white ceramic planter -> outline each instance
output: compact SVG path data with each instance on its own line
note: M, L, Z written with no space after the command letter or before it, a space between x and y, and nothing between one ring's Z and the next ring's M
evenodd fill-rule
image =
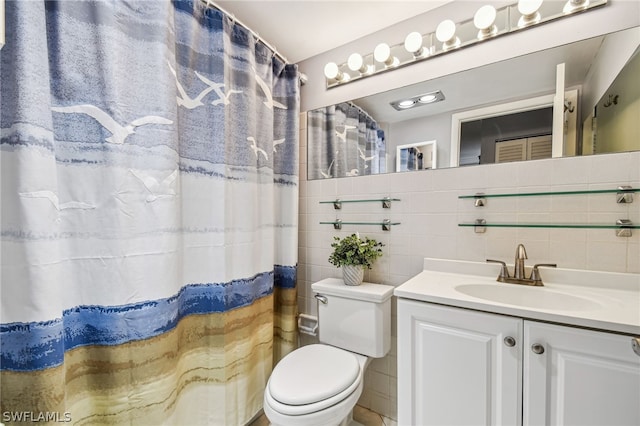
M363 282L364 274L364 267L360 265L346 265L342 266L343 278L345 285L354 286L358 286Z

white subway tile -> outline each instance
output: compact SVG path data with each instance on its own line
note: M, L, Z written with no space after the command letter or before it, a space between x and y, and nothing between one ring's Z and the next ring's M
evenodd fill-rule
M589 175L589 183L601 183L612 182L610 183L624 182L630 180L630 170L632 170L632 157L626 153L619 154L602 154L590 157L591 163L591 169ZM636 163L634 167L638 167L638 163Z
M640 273L640 243L635 242L627 244L627 268L626 272L633 273ZM640 231L634 230L634 234L639 234Z
M625 271L627 264L627 246L626 242L615 242L593 241L591 240L587 242L587 263L586 268L590 270L611 271ZM606 230L613 234L613 230Z

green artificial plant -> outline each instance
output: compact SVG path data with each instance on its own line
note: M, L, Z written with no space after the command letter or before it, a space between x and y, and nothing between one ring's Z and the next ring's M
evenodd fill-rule
M331 264L339 267L347 265L361 265L366 268L371 269L373 263L377 258L382 256L383 253L381 248L385 245L367 237L362 240L357 232L344 238L334 237L335 242L330 245L334 250L328 259Z

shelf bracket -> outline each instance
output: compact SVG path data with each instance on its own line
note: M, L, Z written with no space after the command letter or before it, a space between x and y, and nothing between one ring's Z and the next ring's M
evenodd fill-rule
M336 199L333 203L333 206L335 210L340 210L342 207L342 203L340 199Z
M340 219L336 219L335 222L333 222L334 229L337 230L341 230L342 228L342 220Z
M486 198L483 196L486 194L482 193L476 193L474 196L474 206L477 207L484 207L486 204Z
M627 185L623 186L620 186L617 188L619 192L617 192L617 203L621 204L626 203L632 203L633 201L633 192L629 191L633 189L631 186L625 186Z
M474 232L477 233L485 233L486 231L486 221L485 219L476 219L475 221Z
M632 231L631 226L633 226L633 224L631 220L625 219L619 219L616 221L616 225L620 227L620 228L616 230L616 236L619 237L631 237L632 235Z

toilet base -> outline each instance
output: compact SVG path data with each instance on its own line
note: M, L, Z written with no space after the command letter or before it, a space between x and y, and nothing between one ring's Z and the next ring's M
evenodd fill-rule
M276 412L270 407L266 397L264 403L264 411L266 416L273 426L363 426L353 420L353 410L362 392L363 385L361 380L359 385L353 393L339 403L326 409L305 415L293 416L286 415Z
M366 426L361 423L360 423L353 419L353 409L346 418L341 422L339 426Z

